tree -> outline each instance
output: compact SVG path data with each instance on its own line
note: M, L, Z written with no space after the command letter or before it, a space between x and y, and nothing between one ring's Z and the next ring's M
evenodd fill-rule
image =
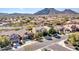
M7 46L11 43L9 37L4 35L1 35L0 38L0 47L3 48Z
M29 25L25 27L30 31L32 30L33 26L34 25Z
M42 38L43 34L42 32L37 32L35 35L36 42L37 41L42 42Z
M50 29L49 30L49 34L55 34L56 32L57 31L53 28L52 28Z
M74 44L76 39L75 35L73 34L71 35L69 35L68 40L71 44Z
M47 31L43 31L43 36L47 36L48 34L48 32Z
M69 19L69 17L64 17L64 21L68 21Z
M40 31L38 34L39 37L42 37L43 35L42 31L41 33Z
M79 35L77 34L71 34L70 36L69 34L68 40L66 41L68 41L73 45L75 46L76 45L78 44L75 44L79 42Z

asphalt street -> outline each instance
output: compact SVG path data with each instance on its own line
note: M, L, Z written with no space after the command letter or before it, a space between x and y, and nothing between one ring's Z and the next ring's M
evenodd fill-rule
M56 51L70 51L64 47L61 46L55 43L62 41L61 40L67 39L67 38L66 34L65 36L61 36L61 38L59 39L52 37L53 40L45 40L42 42L36 42L32 44L27 45L19 49L15 49L18 51L35 51L36 50L44 47L47 46L52 49Z

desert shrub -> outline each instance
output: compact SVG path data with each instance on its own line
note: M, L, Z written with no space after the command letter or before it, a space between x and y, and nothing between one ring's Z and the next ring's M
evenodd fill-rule
M53 28L52 28L50 29L49 30L49 34L55 34L56 32L57 31Z
M10 43L9 37L4 35L1 35L0 38L0 47L2 48L8 46Z
M79 46L79 33L73 33L71 34L70 34L67 41L68 41L74 46Z

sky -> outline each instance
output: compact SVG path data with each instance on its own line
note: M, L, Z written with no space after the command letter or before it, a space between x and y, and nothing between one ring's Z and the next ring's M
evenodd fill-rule
M27 13L31 14L32 12L32 14L45 8L0 8L0 13ZM63 11L65 9L70 9L79 13L79 8L54 8L60 11Z

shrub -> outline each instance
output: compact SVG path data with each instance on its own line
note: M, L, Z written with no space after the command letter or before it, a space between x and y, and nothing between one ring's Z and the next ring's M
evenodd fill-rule
M55 34L56 32L57 31L53 28L52 28L50 29L49 30L49 34Z
M70 35L69 36L67 41L71 43L73 46L79 46L79 33L74 33Z
M71 35L70 34L68 39L71 44L74 45L76 44L76 38L74 34Z
M63 42L66 44L68 44L68 42L66 41Z
M0 47L3 48L9 45L10 43L9 37L4 35L1 35L0 38Z
M47 30L46 32L45 30L43 33L43 36L47 36L48 34Z

